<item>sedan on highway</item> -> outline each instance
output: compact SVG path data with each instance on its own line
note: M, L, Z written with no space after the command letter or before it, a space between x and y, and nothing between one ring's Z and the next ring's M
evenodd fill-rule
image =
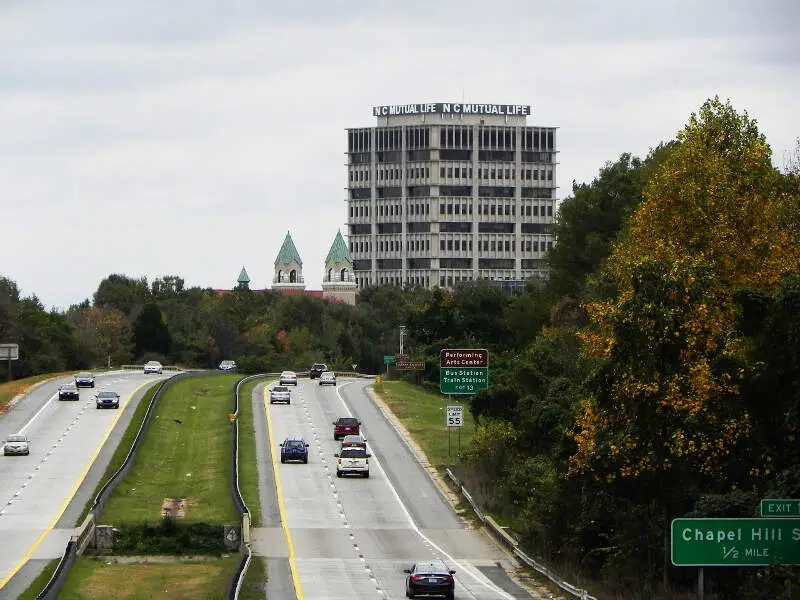
M15 455L30 455L30 443L27 437L22 434L12 434L14 435L9 435L4 444L3 451L4 456Z
M280 459L282 464L291 461L299 461L303 463L308 463L308 450L309 444L301 437L295 436L290 438L286 438L280 445L281 449Z
M74 383L68 383L60 386L58 392L58 400L79 400L80 398L78 386Z
M321 373L319 377L319 386L326 385L331 385L336 386L336 376L334 372L328 371L324 371L326 372Z
M291 404L291 398L290 391L288 387L284 385L279 385L277 386L273 386L270 390L269 398L271 404L280 403Z
M420 595L436 595L443 596L449 600L454 599L454 578L455 570L450 569L442 560L426 560L415 564L409 569L403 571L407 573L406 582L406 597L415 598Z
M108 407L118 409L120 405L120 396L117 392L109 391L100 391L96 397L96 408L99 409Z
M293 385L297 386L298 384L297 376L296 372L287 370L282 372L279 379L279 385Z
M229 372L236 372L237 366L236 362L232 360L222 360L218 368L219 370Z
M75 381L75 385L80 388L80 387L84 387L95 388L95 378L94 374L90 373L80 373L74 376Z
M145 374L162 374L163 368L162 364L157 361L148 361L144 366L143 370Z

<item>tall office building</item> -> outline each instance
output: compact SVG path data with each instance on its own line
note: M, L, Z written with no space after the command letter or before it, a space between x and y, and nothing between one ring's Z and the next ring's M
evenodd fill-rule
M451 287L463 282L485 279L511 283L546 276L545 255L554 243L550 230L556 201L556 127L527 126L531 106L440 103L372 107L377 126L348 129L348 239L358 288L383 284L402 286Z

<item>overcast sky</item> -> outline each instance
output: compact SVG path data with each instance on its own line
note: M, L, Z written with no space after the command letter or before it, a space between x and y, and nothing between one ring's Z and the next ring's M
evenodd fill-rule
M671 140L706 99L717 95L756 118L780 165L800 132L800 3L795 0L659 0L627 0L543 2L532 0L385 1L325 0L272 3L261 0L0 0L0 275L16 281L24 295L37 295L46 307L65 308L92 296L102 278L114 272L147 279L177 273L191 286L231 288L244 264L255 288L270 287L279 246L289 229L303 260L307 289L320 289L324 259L339 228L346 235L346 128L373 125L372 105L449 101L532 105L530 124L559 127L559 199L571 194L571 181L590 182L602 165L627 151L642 156L661 141Z

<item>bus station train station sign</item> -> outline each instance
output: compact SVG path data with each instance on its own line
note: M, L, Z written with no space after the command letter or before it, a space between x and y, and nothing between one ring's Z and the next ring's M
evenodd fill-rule
M373 106L373 117L402 116L432 114L440 114L502 116L531 116L531 107L527 105L493 104L453 103L423 103L419 104L412 104L377 106Z
M484 349L441 349L440 354L440 392L445 395L468 394L474 394L483 389L487 389L489 376L488 371L488 351Z

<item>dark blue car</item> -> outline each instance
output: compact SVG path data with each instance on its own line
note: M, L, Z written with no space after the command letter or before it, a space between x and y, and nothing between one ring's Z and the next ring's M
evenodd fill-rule
M285 463L289 461L299 461L303 463L308 463L308 450L309 444L302 438L296 437L294 438L287 438L280 444L281 450L281 463Z

